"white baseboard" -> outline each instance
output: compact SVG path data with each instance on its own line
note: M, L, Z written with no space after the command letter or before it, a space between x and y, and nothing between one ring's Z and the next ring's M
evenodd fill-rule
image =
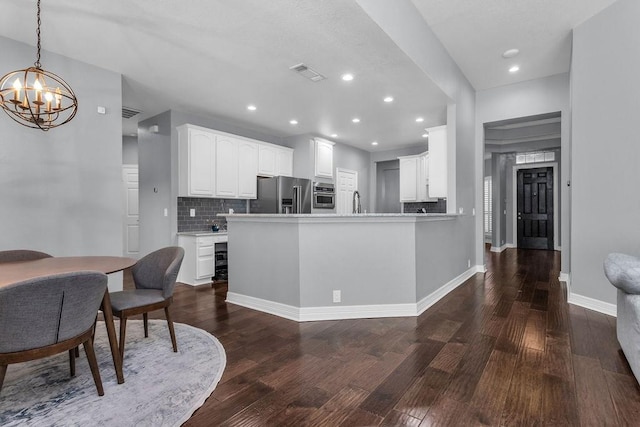
M470 268L435 291L418 301L416 305L416 315L420 315L430 307L475 274L479 272L485 272L484 264L483 266L477 265Z
M300 315L300 309L296 307L280 303L231 292L227 292L226 302L232 303L241 306L275 315L292 320L299 321Z
M617 308L615 304L608 303L588 297L580 295L573 293L568 293L568 302L571 304L586 308L595 311L615 317L617 316Z
M490 251L493 252L499 253L507 249L507 245L504 245L499 247L491 246Z
M507 248L517 248L517 244L513 243L506 243L504 246Z
M337 306L307 307L298 307L231 292L227 293L227 302L299 322L329 320L394 317L410 317L419 315L454 289L478 272L482 273L486 271L484 265L475 265L416 303Z

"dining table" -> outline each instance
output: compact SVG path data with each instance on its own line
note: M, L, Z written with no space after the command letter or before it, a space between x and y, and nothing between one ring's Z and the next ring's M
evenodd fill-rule
M16 283L35 278L64 273L79 271L96 271L108 274L124 270L136 264L137 260L132 258L115 256L74 256L72 257L52 257L26 261L8 262L0 264L0 288ZM107 288L100 307L103 313L118 385L124 383L124 377L121 357L119 351L109 293Z

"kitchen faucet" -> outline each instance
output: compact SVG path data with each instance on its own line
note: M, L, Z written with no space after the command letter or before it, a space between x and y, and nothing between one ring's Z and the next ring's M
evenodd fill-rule
M360 195L358 191L357 190L353 192L353 214L360 213L361 213L361 208ZM356 201L357 198L357 203Z

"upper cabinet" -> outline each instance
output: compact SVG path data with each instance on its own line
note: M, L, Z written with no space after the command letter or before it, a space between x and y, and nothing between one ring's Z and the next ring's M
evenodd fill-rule
M429 135L429 150L428 154L429 158L428 165L428 196L434 198L446 198L448 185L447 178L448 167L447 150L447 127L445 125L426 129Z
M255 199L257 195L257 175L273 176L278 175L292 176L293 149L248 139L188 124L178 127L179 143L179 197L201 197Z
M271 177L274 176L293 176L293 149L266 143L259 143L258 175Z
M439 198L447 198L447 175L448 171L447 156L447 136L446 125L427 129L429 136L429 151L419 155L399 157L400 171L400 202L416 202L435 201Z
M314 138L315 142L315 177L333 178L333 149L334 143L318 138Z
M182 126L178 128L179 142L179 195L190 197L213 197L215 193L214 161L215 157L215 134L211 131L200 128L194 128L187 126Z
M400 202L414 202L437 201L437 199L431 199L428 190L429 153L426 152L419 155L409 156L399 158L400 174Z

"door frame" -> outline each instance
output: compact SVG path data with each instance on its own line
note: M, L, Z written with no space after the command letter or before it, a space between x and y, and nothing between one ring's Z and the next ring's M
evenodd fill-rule
M513 242L511 247L517 248L517 174L519 170L543 168L551 167L553 170L553 198L554 210L553 217L554 243L553 241L554 250L561 251L561 248L558 243L558 223L559 216L558 201L559 197L558 184L558 162L541 162L539 163L533 163L514 165L512 175L512 193L512 227L513 231L512 238Z

